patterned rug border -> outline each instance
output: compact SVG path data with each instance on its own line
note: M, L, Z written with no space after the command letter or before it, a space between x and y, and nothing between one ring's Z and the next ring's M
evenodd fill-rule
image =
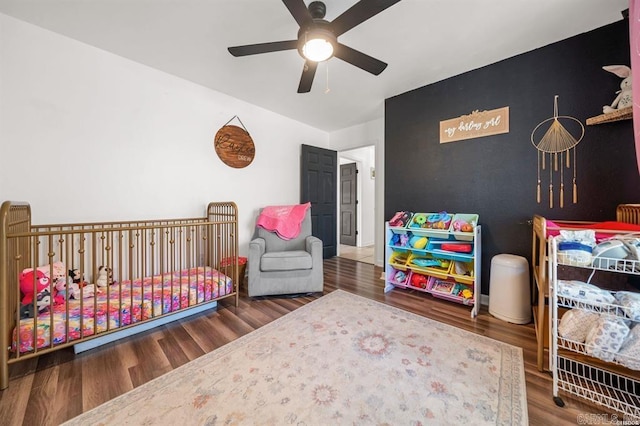
M62 425L86 424L83 420L91 416L98 410L110 410L112 406L116 406L122 403L129 405L144 398L147 387L156 386L166 386L179 380L183 370L202 367L197 364L206 364L210 358L221 358L242 348L247 343L252 341L269 332L280 324L295 321L297 317L312 309L319 304L331 303L333 299L342 298L351 299L363 304L371 306L389 313L400 313L421 322L432 323L441 330L448 330L452 332L465 334L473 342L491 343L499 347L505 360L502 364L500 387L498 401L500 414L499 419L509 419L528 424L528 416L526 392L526 383L522 348L432 319L403 309L345 291L337 289L290 312L222 346L133 389L67 421ZM506 410L502 403L503 397L522 402L521 418L516 419L512 418L515 413ZM520 386L511 386L513 382L523 384ZM510 377L517 380L506 381L505 377Z

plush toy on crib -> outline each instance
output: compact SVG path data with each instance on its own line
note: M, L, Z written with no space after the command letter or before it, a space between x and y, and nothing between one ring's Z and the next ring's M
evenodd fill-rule
M603 113L609 113L629 107L633 105L632 96L632 75L631 70L628 66L622 65L611 65L607 66L604 66L603 69L612 73L623 79L620 85L621 90L617 91L617 96L610 106L603 106Z
M45 289L37 294L36 299L36 308L38 314L47 310L51 304L51 295L49 291ZM35 315L33 303L26 305L22 305L20 309L20 315L21 319L28 318L33 318Z
M78 270L80 269L72 269L68 270L68 277L71 281L79 286L79 287L83 287L86 283L84 280L83 274Z
M109 285L113 284L112 273L112 272L111 268L103 266L100 266L98 270L98 276L96 280L96 283L97 287L105 287Z
M68 279L67 286L70 290L70 297L77 299L84 298L93 297L96 292L96 286L92 284L85 283L83 275L78 269L72 269L68 271Z
M35 314L33 307L33 302L35 298L38 311L38 313L44 310L49 306L50 300L50 294L49 290L50 286L50 280L44 273L38 270L29 270L31 271L24 272L19 276L20 289L23 295L21 302L20 314L21 318L33 318ZM34 273L36 282L35 293L34 292Z
M57 295L61 296L62 298L66 299L68 291L68 298L79 299L80 297L80 289L78 284L73 283L72 279L69 277L68 283L63 280L58 280L55 285L55 289L57 290Z

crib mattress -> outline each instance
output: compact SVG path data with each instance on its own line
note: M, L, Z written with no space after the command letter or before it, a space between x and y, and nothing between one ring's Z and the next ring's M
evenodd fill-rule
M234 291L231 278L210 267L197 267L134 280L123 281L104 288L96 296L78 300L71 299L66 303L55 305L52 312L43 312L35 318L21 319L19 329L19 339L14 329L12 348L15 352L19 340L20 352L34 351L35 345L40 349L108 331L219 298Z

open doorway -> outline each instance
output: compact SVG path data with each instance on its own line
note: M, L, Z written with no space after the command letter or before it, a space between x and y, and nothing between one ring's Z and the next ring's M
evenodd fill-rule
M340 239L339 256L368 263L374 264L375 200L375 146L372 145L338 152L340 168L340 181L338 193L339 209L338 232ZM357 170L356 174L352 170Z

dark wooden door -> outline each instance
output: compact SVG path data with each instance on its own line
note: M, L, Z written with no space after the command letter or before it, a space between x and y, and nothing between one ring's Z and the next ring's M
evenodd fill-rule
M340 244L356 246L357 236L357 172L356 163L340 165Z
M311 202L312 234L323 241L323 257L328 258L336 256L337 248L336 240L337 226L337 152L321 148L306 145L302 145L301 162L301 203Z

